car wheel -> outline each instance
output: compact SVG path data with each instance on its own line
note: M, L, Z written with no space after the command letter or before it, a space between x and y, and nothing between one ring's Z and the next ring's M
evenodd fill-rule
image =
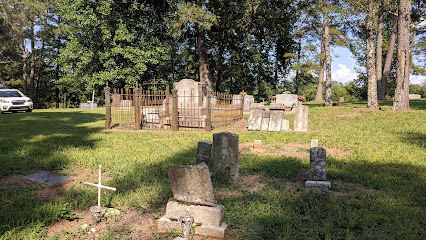
M0 111L0 114L3 114L3 111Z
M27 110L25 111L27 112L32 112L33 109L29 109Z

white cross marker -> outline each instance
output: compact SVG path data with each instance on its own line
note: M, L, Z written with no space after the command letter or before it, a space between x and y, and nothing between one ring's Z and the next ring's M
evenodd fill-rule
M102 188L114 191L116 191L116 188L105 186L101 185L101 171L102 165L99 165L99 180L98 184L91 183L87 182L84 182L84 184L97 187L98 189L98 205L100 208L101 204L101 190Z

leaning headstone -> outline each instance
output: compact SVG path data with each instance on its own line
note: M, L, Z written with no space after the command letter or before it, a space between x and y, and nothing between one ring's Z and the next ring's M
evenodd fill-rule
M73 180L72 179L72 178L51 173L44 171L40 172L38 172L33 174L22 177L23 179L28 180L30 181L44 184L50 187L55 187Z
M344 97L339 97L339 102L344 102Z
M279 103L274 103L269 106L271 114L270 115L269 122L268 131L271 131L280 132L282 127L282 121L284 117L284 105Z
M269 111L263 111L262 117L261 130L263 131L267 131L269 126L270 116L271 112Z
M311 143L310 148L318 147L319 141L318 143L318 139L311 139Z
M310 149L310 175L309 180L305 182L305 187L310 188L329 188L331 185L331 183L327 181L326 166L326 149L325 149L321 147L315 147Z
M261 129L262 119L262 115L265 107L257 105L254 104L251 109L250 112L250 117L248 123L248 130L253 130L257 131Z
M254 97L251 95L246 95L244 98L243 112L245 113L249 113L252 105L254 104Z
M306 132L308 129L308 111L309 107L304 105L297 105L299 106L295 106L294 125L294 130L297 131L301 131Z
M224 206L215 203L212 185L207 165L204 162L196 165L182 166L170 166L168 172L174 198L167 203L166 214L158 220L158 228L160 232L169 232L174 229L181 230L184 218L190 216L194 224L194 234L218 238L224 238L225 232L227 225L224 221Z
M409 100L420 99L421 99L421 95L419 94L409 94Z
M214 204L216 203L213 192L213 187L211 182L208 168L205 163L194 165L177 165L169 166L168 170L168 174L174 198L179 201L192 203L203 204Z
M290 129L290 125L289 120L283 119L282 122L282 126L281 130L283 131L286 131Z
M197 151L196 164L202 163L203 162L208 166L210 166L211 155L212 143L208 141L200 141L198 142Z
M212 171L213 175L220 173L230 176L234 179L238 179L238 156L239 136L235 134L228 132L222 132L213 134L213 152Z

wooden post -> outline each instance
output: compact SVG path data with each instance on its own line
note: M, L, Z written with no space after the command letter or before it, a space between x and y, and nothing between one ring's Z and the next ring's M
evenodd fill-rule
M207 110L205 124L205 128L207 132L211 132L212 128L212 124L211 107L211 95L209 92L207 95L207 105L206 103Z
M111 104L110 99L111 101L110 92L110 88L107 83L105 88L104 89L105 93L105 97L106 113L106 117L105 128L106 130L111 129Z
M140 102L139 100L140 96L140 92L137 84L135 90L134 88L133 100L135 111L135 130L140 130L141 128L141 119Z
M241 94L241 98L240 113L240 119L243 118L243 114L244 104L244 95L245 97L244 93Z
M178 102L177 89L172 89L173 100L172 111L172 131L178 131L179 124L178 113Z

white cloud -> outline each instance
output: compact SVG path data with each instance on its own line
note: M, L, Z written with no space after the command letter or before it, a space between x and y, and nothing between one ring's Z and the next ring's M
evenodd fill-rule
M353 80L357 78L357 74L353 72L344 64L339 63L338 65L338 69L334 72L332 74L332 80L344 83L346 83Z
M421 84L426 83L426 76L416 75L410 75L410 79L409 80L410 84L416 84L423 85Z

